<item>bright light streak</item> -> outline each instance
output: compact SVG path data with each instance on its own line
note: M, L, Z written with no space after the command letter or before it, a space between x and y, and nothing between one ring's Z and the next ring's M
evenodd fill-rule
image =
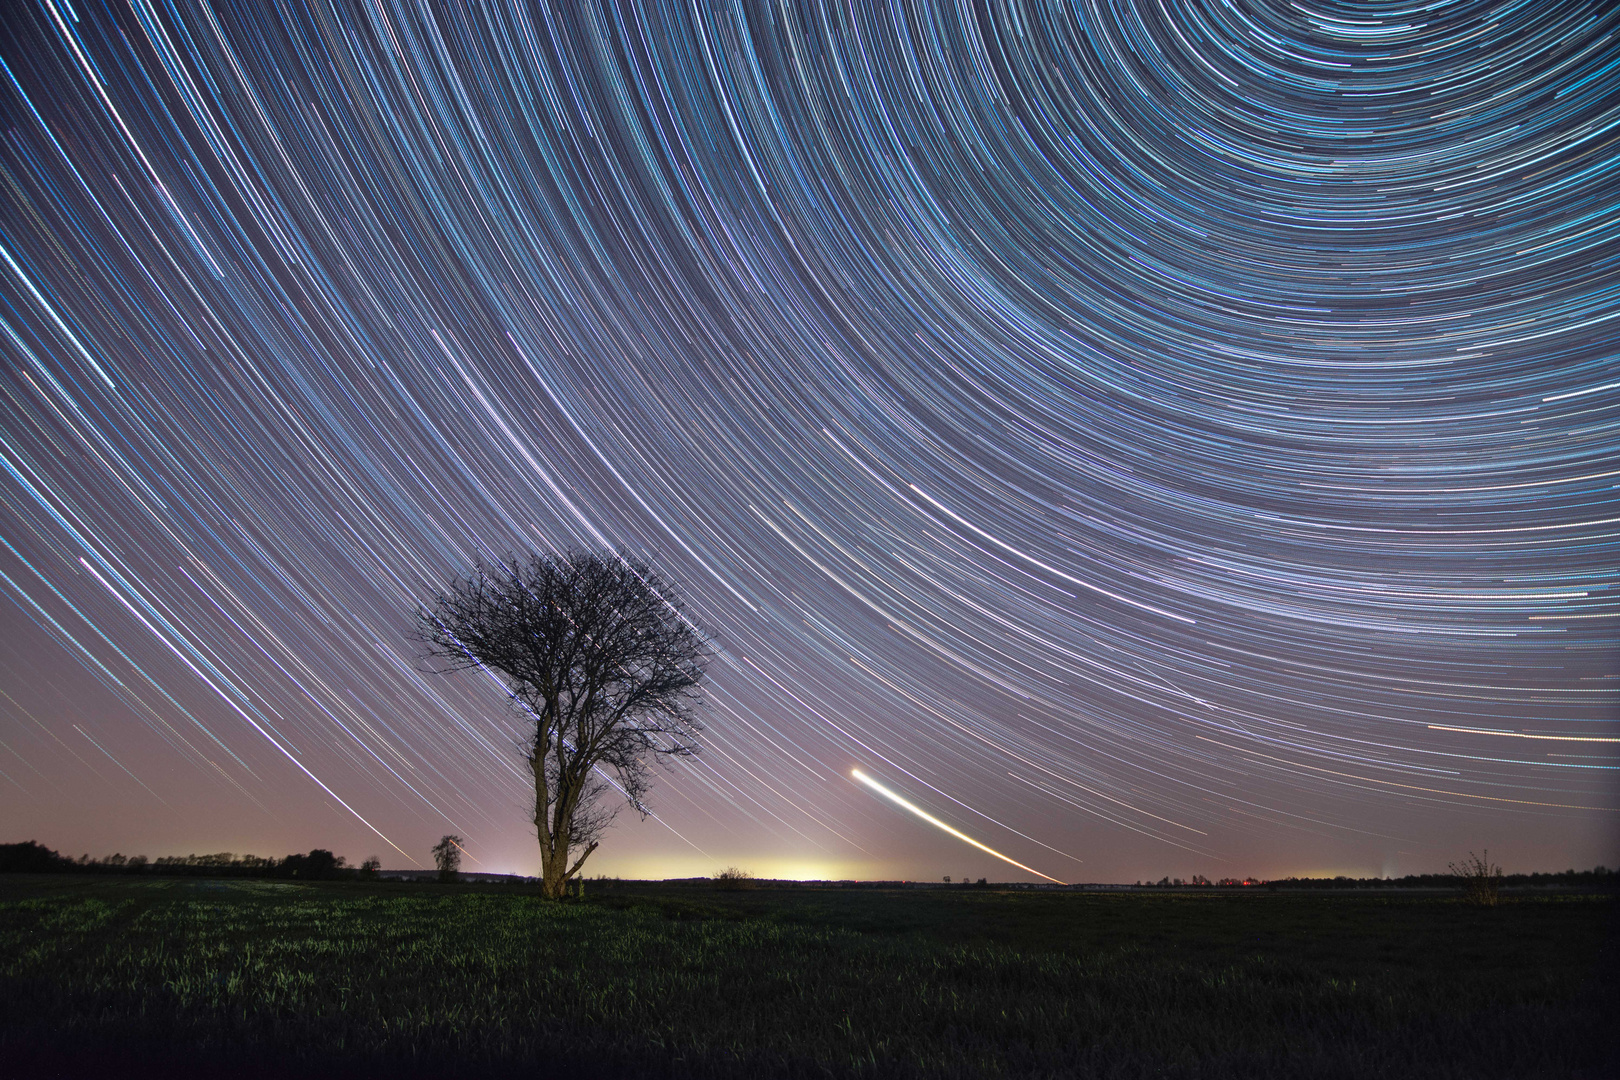
M989 847L933 816L895 792L856 769L851 771L854 778L914 815L972 846L1018 868L1054 883L1063 884L1060 880L1033 869Z
M1491 735L1536 740L1605 743L1620 743L1620 738L1609 737L1530 734L1489 729L1429 724L1428 729Z
M481 861L472 856L468 850L452 836L447 835L443 838L448 840L469 859L479 865L483 865Z

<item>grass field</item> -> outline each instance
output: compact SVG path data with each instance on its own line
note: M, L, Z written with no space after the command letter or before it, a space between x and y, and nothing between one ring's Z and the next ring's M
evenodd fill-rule
M0 1072L151 1076L490 1075L758 1077L1595 1077L1615 1075L1616 899L1573 895L1512 897L1496 908L1471 907L1450 896L1089 893L769 887L729 893L680 884L591 884L586 900L555 904L513 887L10 876L0 881Z

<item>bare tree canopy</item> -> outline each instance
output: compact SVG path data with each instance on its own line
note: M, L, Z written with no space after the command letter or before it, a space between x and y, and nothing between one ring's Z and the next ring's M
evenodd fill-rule
M686 615L674 587L648 565L623 553L568 552L511 559L496 567L479 566L421 607L416 635L444 665L440 670L488 669L501 675L513 700L535 723L527 755L536 788L534 820L539 838L544 894L558 899L599 842L621 804L603 797L609 772L627 801L645 816L652 760L696 754L698 687L710 655L708 638Z

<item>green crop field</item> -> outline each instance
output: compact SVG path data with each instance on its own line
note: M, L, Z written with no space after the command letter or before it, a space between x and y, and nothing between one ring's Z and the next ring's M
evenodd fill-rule
M772 886L729 892L692 884L589 884L585 900L550 904L520 887L8 876L0 881L0 1071L10 1075L418 1076L963 1077L1595 1077L1616 1075L1615 898L1569 894L1511 895L1495 908L1468 906L1453 895L1113 894L956 889L854 889Z

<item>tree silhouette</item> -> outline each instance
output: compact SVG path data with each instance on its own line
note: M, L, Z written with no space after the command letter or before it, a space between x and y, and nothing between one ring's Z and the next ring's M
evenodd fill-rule
M431 850L438 870L440 883L452 883L458 880L463 841L462 837L447 833Z
M419 610L417 636L450 671L478 668L499 673L516 705L534 722L525 754L534 780L534 815L541 855L543 895L560 899L618 812L619 803L604 799L610 778L628 803L645 816L652 760L696 753L698 687L710 656L708 637L687 617L675 588L648 565L623 553L570 552L514 558L496 567L479 566Z
M313 880L324 880L336 877L337 871L346 867L346 859L325 849L315 849L306 854L291 854L280 862L278 869L282 876ZM227 865L234 857L226 855L225 861Z
M15 873L47 873L64 871L74 866L73 860L32 840L21 843L0 845L0 872Z

